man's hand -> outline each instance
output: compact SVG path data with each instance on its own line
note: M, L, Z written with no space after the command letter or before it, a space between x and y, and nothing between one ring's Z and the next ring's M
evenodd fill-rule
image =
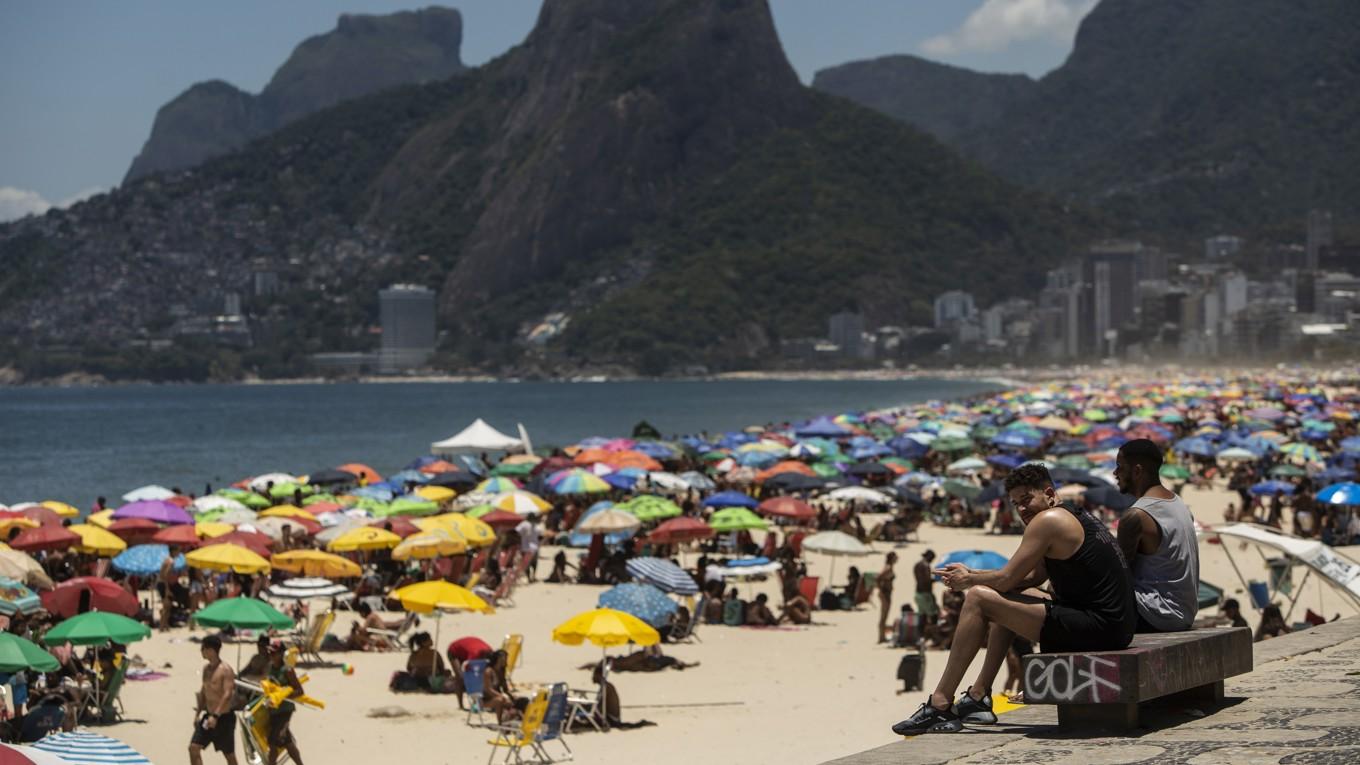
M940 576L944 584L951 589L958 591L966 589L972 585L972 577L973 571L961 563L952 563L942 568L934 570L935 574Z
M213 715L208 715L204 722L203 727L206 730L211 730L215 728L217 723L217 717Z

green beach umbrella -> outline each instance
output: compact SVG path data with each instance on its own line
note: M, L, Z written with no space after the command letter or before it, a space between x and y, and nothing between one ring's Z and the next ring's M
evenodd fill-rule
M381 510L374 512L375 517L404 516L421 516L437 514L439 510L438 504L427 499L415 497L403 497L394 500Z
M506 463L502 462L497 465L491 470L491 475L496 476L521 477L530 475L535 465L527 462L519 463Z
M930 448L935 451L940 452L957 453L966 451L971 452L975 447L973 441L969 438L961 436L944 436L936 439L930 444Z
M120 614L92 611L65 620L55 626L43 636L43 642L49 645L59 644L68 642L74 645L101 645L111 642L126 644L149 637L152 631L144 625Z
M264 601L247 597L237 597L217 601L195 613L192 618L197 623L213 627L227 627L251 629L286 629L294 626L294 621Z
M31 669L43 672L53 672L59 669L59 663L55 657L39 646L12 633L0 631L0 671L10 673Z
M1304 469L1292 464L1280 464L1273 467L1269 470L1269 474L1273 477L1280 478L1301 477L1307 474Z
M977 485L953 479L944 482L943 488L946 493L970 501L978 497L982 493L982 488Z
M811 468L816 475L823 478L839 478L841 474L840 469L836 467L835 463L827 462L817 462L810 465Z
M317 493L303 499L303 508L307 506L323 502L333 504L341 504L333 494L327 493Z
M768 528L768 522L749 509L740 507L731 507L715 512L708 523L716 532L721 533L746 530L760 530Z
M645 523L657 520L677 517L683 514L682 509L673 502L662 497L651 495L640 495L616 506L616 508L632 514Z
M268 499L254 492L241 489L231 488L220 490L217 494L237 501L252 509L266 509L274 504Z
M489 504L480 504L463 511L463 514L470 518L479 519L483 516L497 509Z
M286 483L273 486L270 490L270 496L277 499L294 497L299 490L304 497L316 493L316 488L306 484Z
M1163 465L1159 472L1160 476L1169 480L1188 480L1190 477L1190 471L1181 465Z

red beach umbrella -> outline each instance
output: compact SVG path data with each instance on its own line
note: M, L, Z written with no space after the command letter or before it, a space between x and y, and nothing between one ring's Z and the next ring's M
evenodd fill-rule
M501 510L493 510L481 516L479 520L491 526L498 532L508 528L513 528L525 519L525 518L514 513Z
M61 526L41 526L37 528L25 530L9 543L10 547L27 552L45 550L63 550L79 544L81 539L78 535Z
M775 516L799 520L808 520L817 517L817 511L809 505L796 498L787 496L781 496L765 500L758 505L756 509L759 513L769 516Z
M369 525L379 528L386 529L399 536L405 538L421 531L410 518L403 516L394 516L383 519L373 521Z
M648 535L648 541L659 544L676 544L713 537L715 532L709 525L700 519L682 516L668 520L661 524Z
M191 548L199 546L201 542L194 525L178 525L165 528L155 532L151 537L152 542Z
M124 518L111 523L108 530L131 545L148 543L155 534L161 529L160 525L151 520L140 518ZM187 527L193 529L192 525Z
M244 547L265 558L270 557L273 540L268 536L254 532L242 531L238 530L213 539L213 544L235 544Z
M38 523L42 526L51 526L62 527L62 518L49 508L40 505L24 507L20 512L26 517Z
M93 610L116 613L130 617L135 615L139 609L138 601L133 595L109 579L98 577L78 577L63 582L54 589L41 594L42 603L46 610L62 618L68 618L77 614L83 592L90 592L89 608Z

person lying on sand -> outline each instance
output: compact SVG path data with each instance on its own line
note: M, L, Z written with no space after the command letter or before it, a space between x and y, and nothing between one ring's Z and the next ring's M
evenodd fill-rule
M613 659L610 666L612 671L625 672L655 672L670 668L681 670L699 666L699 662L687 663L680 661L674 657L664 655L659 645L652 645L622 657ZM593 663L581 668L594 668Z

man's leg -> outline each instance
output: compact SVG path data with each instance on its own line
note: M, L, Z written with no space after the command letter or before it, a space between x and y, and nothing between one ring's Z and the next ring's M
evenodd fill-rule
M1046 614L1045 607L1040 599L1016 594L1002 595L989 587L974 586L965 593L965 600L954 635L946 668L931 698L932 705L942 710L949 706L966 670L982 645L987 623L997 624L1028 639L1037 640ZM990 673L994 677L1000 660Z
M189 757L191 765L202 765L202 746L192 742L189 747Z
M975 683L970 687L969 692L972 698L980 700L992 690L995 679L1010 652L1015 635L1014 631L993 621L990 625L986 653L983 666ZM1047 598L1043 592L1036 589L1030 589L1022 593L1007 593L1004 597L1011 598L1018 602L1025 602L1042 604Z

